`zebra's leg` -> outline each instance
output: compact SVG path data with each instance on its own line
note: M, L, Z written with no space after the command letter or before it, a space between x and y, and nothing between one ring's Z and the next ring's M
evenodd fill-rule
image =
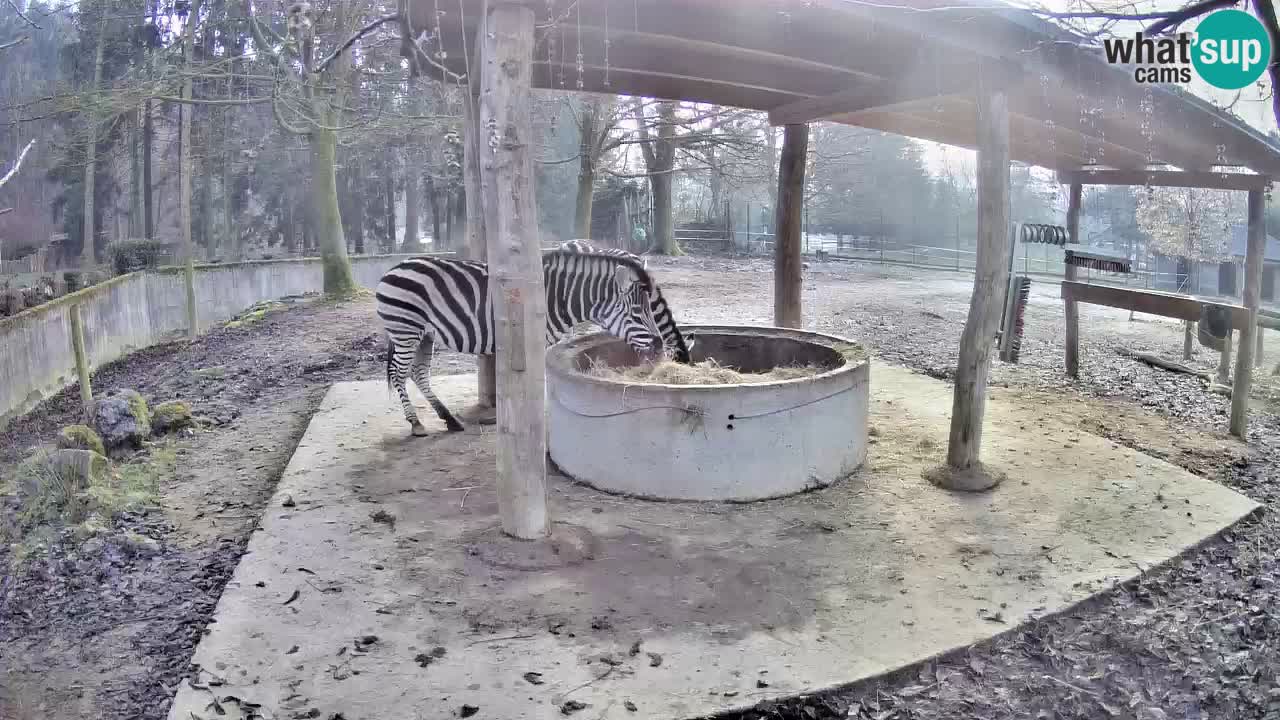
M414 351L425 339L392 338L388 352L388 381L398 394L405 418L411 427L412 435L421 436L428 434L421 423L406 387L407 378L414 362Z
M434 347L434 336L429 332L418 345L412 369L415 384L441 420L443 420L449 432L462 432L465 428L440 400L430 388L431 361ZM414 435L426 435L425 430L419 433L420 425L414 429Z

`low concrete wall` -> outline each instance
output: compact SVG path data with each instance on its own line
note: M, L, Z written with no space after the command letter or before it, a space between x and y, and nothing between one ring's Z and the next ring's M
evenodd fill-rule
M93 370L137 350L179 337L186 332L186 298L182 271L178 268L164 268L153 272L126 274L0 321L0 429L47 397L77 381L71 342L69 313L71 305L80 304L85 331L86 354ZM323 279L320 259L308 258L197 266L195 276L199 328L206 329L231 318L258 302L322 291ZM358 285L373 290L384 271L409 255L353 256L350 262Z

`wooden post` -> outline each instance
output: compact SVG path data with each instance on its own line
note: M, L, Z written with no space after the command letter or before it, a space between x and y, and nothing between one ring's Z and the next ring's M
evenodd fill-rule
M1219 363L1216 380L1220 385L1227 386L1231 384L1230 370L1233 340L1235 336L1233 329L1229 328L1223 342L1223 348L1220 354Z
M775 214L774 273L774 324L779 327L800 328L802 324L802 271L801 238L802 213L804 206L804 185L808 138L808 126L804 124L790 124L785 126L784 139L778 174L778 201Z
M89 364L85 347L83 327L79 304L72 304L69 309L72 347L78 377L81 401L85 423L89 424L91 420L92 393Z
M480 172L490 275L490 301L493 307L497 342L496 382L497 398L497 482L499 507L503 531L514 538L533 540L549 534L546 495L545 334L546 314L542 264L533 199L531 76L534 38L534 12L531 7L502 2L491 3L484 34L479 111L481 138Z
M1192 359L1194 347L1194 339L1196 332L1196 323L1188 320L1184 322L1183 358L1184 362ZM1131 317L1134 311L1130 311Z
M1066 375L1071 378L1079 378L1079 317L1078 304L1073 300L1065 300L1065 355ZM1079 244L1079 226L1082 201L1082 184L1073 182L1070 186L1069 204L1067 214L1068 243ZM1077 277L1076 266L1064 264L1064 279L1074 281Z
M934 481L951 489L984 490L999 482L994 475L981 472L979 462L985 408L987 375L992 361L991 354L1006 288L1010 246L1008 238L1010 203L1010 160L1008 94L1001 88L980 87L977 114L977 189L978 213L974 289L959 351L947 459L948 471Z
M467 223L466 227L467 239L466 256L473 261L485 262L488 256L480 173L479 138L481 134L479 124L479 108L481 53L484 37L484 23L482 18L477 29L474 51L472 55L472 71L469 75L469 87L464 110L464 180ZM496 357L492 355L481 355L477 357L478 407L486 410L496 407Z
M1232 395L1232 403L1229 428L1231 434L1241 439L1246 439L1248 407L1248 398L1251 391L1255 337L1261 330L1257 325L1264 254L1266 242L1264 192L1258 188L1248 192L1248 208L1247 245L1245 265L1245 280L1241 303L1249 310L1247 321L1242 328Z

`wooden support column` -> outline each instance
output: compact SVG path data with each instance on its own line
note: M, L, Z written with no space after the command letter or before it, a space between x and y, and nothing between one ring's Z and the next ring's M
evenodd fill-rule
M983 86L979 94L977 116L977 240L974 288L959 351L946 466L931 474L931 481L951 489L975 491L993 487L1001 478L997 473L984 471L979 463L988 377L993 346L1006 290L1010 245L1008 241L1010 202L1010 153L1008 96L1003 88Z
M802 213L804 203L804 188L809 126L805 124L787 124L784 130L784 139L778 174L778 200L775 212L774 283L774 324L779 327L800 328L802 324Z
M1226 336L1223 341L1223 348L1220 355L1216 378L1216 382L1220 385L1225 387L1231 385L1231 378L1230 371L1233 341L1235 337L1234 329L1228 328Z
M524 541L542 538L549 534L546 494L545 334L546 316L542 263L533 198L531 76L534 39L534 12L531 7L501 2L491 4L485 23L479 109L480 172L490 279L490 301L493 306L497 344L496 372L497 412L497 490L503 532Z
M1233 389L1229 429L1231 434L1241 439L1246 439L1247 427L1248 400L1251 389L1256 336L1261 330L1257 325L1266 234L1265 223L1265 203L1263 190L1255 189L1248 192L1248 208L1247 245L1245 264L1245 279L1242 303L1248 310L1248 319L1241 331Z
M481 184L479 141L481 135L479 123L479 108L481 55L484 39L484 25L483 17L477 29L471 67L473 71L468 74L469 90L464 110L464 181L467 224L466 229L467 244L464 251L468 259L480 262L486 262L488 255ZM496 407L496 357L492 355L481 355L477 357L478 397L477 406L484 411Z
M1067 377L1078 378L1079 370L1079 314L1077 302L1072 298L1064 301L1065 313L1065 363ZM1067 217L1068 243L1079 244L1079 229L1082 200L1082 185L1077 182L1071 184ZM1065 265L1064 280L1075 281L1077 276L1077 268L1072 265Z

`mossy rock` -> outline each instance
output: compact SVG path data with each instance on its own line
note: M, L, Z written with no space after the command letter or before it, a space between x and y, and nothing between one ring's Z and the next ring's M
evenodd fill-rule
M156 405L152 412L151 419L152 434L159 435L191 427L194 423L190 404L181 400L173 400Z
M58 449L72 449L89 450L101 455L106 456L104 444L98 433L88 426L79 424L64 427L60 432L56 442Z
M141 448L143 442L151 435L151 417L145 399L134 390L123 390L110 397L95 400L93 408L93 426L102 439L110 455L117 455L123 450Z

